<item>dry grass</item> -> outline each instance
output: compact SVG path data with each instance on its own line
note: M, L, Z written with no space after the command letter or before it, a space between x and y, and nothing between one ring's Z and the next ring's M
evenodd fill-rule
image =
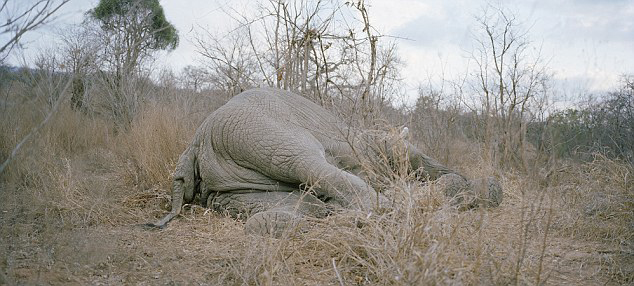
M186 148L193 135L196 128L191 119L187 118L183 109L176 110L171 106L153 104L145 109L134 121L130 130L118 137L118 144L124 156L128 158L133 177L128 179L128 184L135 185L141 184L143 188L154 186L166 187L170 186L172 172L178 159L178 155Z
M406 175L396 173L382 183L397 198L398 208L368 217L351 212L311 221L309 229L289 233L281 239L246 236L242 223L195 206L188 209L164 231L148 231L136 226L162 216L169 198L170 176L174 164L206 112L192 112L192 104L185 100L168 103L147 103L127 133L114 134L108 122L63 108L22 152L1 176L0 229L0 284L157 284L272 285L377 285L476 284L626 284L634 282L634 217L634 196L631 166L599 156L588 164L570 164L541 179L491 169L474 146L456 142L449 161L469 176L478 177L497 174L505 190L503 203L499 208L460 212L450 207L434 186L414 182ZM13 107L0 115L0 159L5 158L14 144L42 118L41 103L32 100Z

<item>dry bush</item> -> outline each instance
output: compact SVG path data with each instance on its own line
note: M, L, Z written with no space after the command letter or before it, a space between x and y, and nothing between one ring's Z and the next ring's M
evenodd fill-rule
M173 106L162 104L153 104L143 109L141 113L133 122L129 131L118 138L119 142L118 147L125 155L129 162L133 178L132 185L142 184L143 188L154 186L168 188L171 182L171 174L175 168L178 157L190 142L196 129L196 122L187 116L187 111Z
M572 235L583 238L605 240L626 246L633 247L634 235L632 228L634 221L634 182L632 178L634 168L629 164L608 158L600 154L594 154L594 160L590 162L566 166L555 171L549 178L553 191L560 194L562 207L566 208L566 217L562 217L562 227Z
M13 284L20 281L38 284L46 283L57 277L67 277L57 282L82 281L87 280L73 280L71 275L62 275L63 269L42 278L39 273L53 269L55 265L66 269L88 265L99 268L111 263L113 257L122 257L116 253L117 243L96 238L109 235L102 232L104 226L136 224L162 214L160 203L166 200L169 189L145 189L144 186L159 186L165 188L173 168L169 165L179 156L199 123L209 111L201 111L219 106L215 100L195 100L186 97L167 102L154 102L146 106L128 133L115 133L111 122L97 114L71 110L67 98L47 124L25 143L0 177L0 188L3 198L0 202L0 234L3 238L0 244L0 284ZM50 109L45 96L24 97L9 91L0 114L0 159L4 161L19 141L44 119ZM135 176L142 185L128 180Z
M602 243L584 243L570 237L570 231L576 225L569 225L570 229L561 228L562 218L566 218L571 210L584 212L585 205L562 205L560 194L539 185L540 181L519 173L499 173L505 192L505 200L499 208L460 212L448 206L445 198L435 188L434 184L423 185L416 183L403 172L395 172L382 186L391 191L397 202L397 207L389 212L368 216L356 213L344 213L319 220L312 220L310 229L302 231L296 230L281 239L269 239L258 237L244 237L241 233L234 234L238 239L222 264L209 272L214 284L243 284L376 285L473 284L532 284L593 283L631 283L632 270L628 268L633 258L626 242L631 241L631 212L621 217L625 220L612 226L620 231L622 249L595 249L596 246L607 247ZM611 178L608 188L616 189L624 196L632 188L627 178L631 172L631 167L617 162L596 162L581 169L593 172L589 180L605 177ZM489 175L487 169L490 165L484 158L466 158L470 175ZM200 215L187 216L187 220L210 227L226 220L218 217L200 222ZM617 214L629 210L617 207L631 206L631 195L619 199L620 203L609 208ZM601 227L597 224L587 226L586 232L600 231ZM580 181L581 186L592 186L588 181ZM206 234L191 232L198 239Z
M61 155L70 156L83 153L93 148L108 146L113 139L112 128L109 123L100 118L87 115L73 111L68 104L65 104L50 123L48 128L44 131L45 140L42 140L44 144Z
M604 261L604 274L612 279L621 283L634 283L634 226L634 182L632 178L634 168L630 165L621 161L611 159L601 154L593 154L594 158L591 162L568 164L550 173L546 181L550 186L550 191L554 193L558 199L556 203L559 210L554 221L554 227L563 235L581 239L586 241L599 242L601 246L599 250L608 261Z
M394 199L395 207L382 213L369 214L353 212L340 213L324 219L311 219L306 229L293 229L280 239L252 237L233 232L234 240L220 265L209 266L208 274L213 284L226 285L246 284L251 285L377 285L478 284L543 284L552 270L543 270L552 265L545 250L552 216L545 194L530 191L530 182L519 177L501 178L509 198L500 208L488 210L484 209L461 212L450 206L448 201L435 185L417 182L404 162L390 162L379 154L379 162L366 162L365 170L374 184L385 190ZM203 221L204 214L185 214L186 225L194 224L208 228L224 222L224 217ZM193 243L208 235L192 230L189 234ZM474 158L475 169L484 165L484 161ZM388 131L387 135L398 136L394 129ZM392 171L385 171L389 169L381 164L397 167ZM219 235L214 240L224 239Z
M72 110L67 99L61 103L62 107L54 113L52 119L25 144L6 170L1 174L2 188L15 194L16 203L6 203L5 208L18 208L22 205L30 205L24 210L35 215L42 212L62 223L79 226L109 221L131 221L130 216L121 216L122 201L150 187L166 189L163 193L169 193L168 184L174 163L190 139L198 124L207 112L191 113L191 100L184 98L173 102L148 104L141 115L134 121L134 125L128 133L115 134L112 123L100 116ZM13 93L6 99L12 103L0 116L0 159L4 160L20 140L42 121L50 109L45 96L35 96L29 99ZM213 104L199 104L206 108L212 108Z
M98 192L86 180L84 171L91 162L82 155L88 150L106 147L109 140L110 128L105 122L76 113L66 106L58 110L51 121L23 146L18 155L3 173L3 188L15 192L16 199L24 200L20 205L29 205L28 212L56 212L64 222L87 224L103 220L94 207L99 201L99 197L94 197ZM41 102L36 100L24 103L4 114L1 127L5 140L2 145L3 159L26 134L46 116L38 110L46 110L41 107Z
M214 98L188 95L174 99L172 94L172 99L168 98L154 100L147 103L132 123L130 130L117 136L116 143L110 148L123 159L124 166L116 170L118 180L129 190L122 202L125 207L129 209L127 218L133 217L137 222L152 220L163 215L164 209L168 209L171 192L172 173L181 154L190 142L197 128L210 112L220 106L223 102Z

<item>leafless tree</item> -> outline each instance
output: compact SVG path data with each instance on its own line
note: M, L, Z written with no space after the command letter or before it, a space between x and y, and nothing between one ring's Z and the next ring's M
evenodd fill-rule
M599 152L609 157L617 157L630 163L634 163L634 118L634 75L622 75L619 88L590 101L584 105L551 113L545 126L548 131L548 138L540 138L547 147L552 157L557 158L592 159L591 153Z
M230 45L222 44L217 39L232 38L223 34L221 38L208 32L200 33L197 39L200 54L205 58L212 61L215 69L219 64L224 68L217 73L222 77L233 76L228 81L235 81L236 75L248 75L252 85L267 85L298 92L319 102L323 105L334 106L336 100L345 100L355 109L353 113L371 113L378 106L385 103L389 93L398 89L396 82L400 81L397 67L400 63L395 44L382 45L380 40L383 36L372 27L369 10L364 1L347 1L343 2L331 0L305 1L292 1L265 0L257 2L257 11L255 15L242 15L235 11L226 11L228 15L235 19L237 28L229 32L237 34ZM245 62L249 65L237 65Z
M46 102L48 107L53 106L58 100L66 89L68 79L61 73L63 65L57 50L53 48L49 48L40 51L35 57L34 62L35 70L31 73L30 84L33 86L31 90L35 93L35 97L43 98Z
M204 64L210 73L209 79L216 89L222 90L230 96L234 96L240 92L256 85L257 81L255 77L257 66L254 59L255 57L252 51L248 46L248 39L244 33L234 32L224 36L216 36L207 29L202 29L202 32L195 37L195 43L199 54L206 60Z
M28 1L31 3L24 3L27 1L19 1L21 4L16 4L18 1L9 2L9 0L2 0L0 3L0 14L4 20L0 21L0 36L9 38L4 42L0 42L0 62L4 60L15 46L19 44L21 37L26 33L42 26L52 19L54 14L64 5L71 0L46 0Z
M474 35L476 46L470 57L475 63L475 69L472 73L475 79L473 85L474 91L481 96L481 120L484 127L484 139L493 163L497 164L507 162L525 163L527 147L526 132L526 122L532 120L534 114L531 109L547 93L549 76L547 68L541 55L539 48L531 43L528 33L514 14L502 8L488 5L481 16L476 18L477 29Z
M7 21L0 23L0 37L8 33L9 38L5 43L0 42L0 62L7 58L9 53L19 42L21 37L27 32L35 29L45 24L52 19L53 14L59 10L59 9L70 0L54 1L56 0L39 0L29 5L22 6L18 5L12 6L13 3L9 4L9 0L0 1L0 14L5 14ZM31 130L27 135L23 137L11 151L9 155L0 166L0 172L1 174L17 154L23 145L31 139L52 117L57 111L63 100L63 96L58 96L50 109L42 121ZM60 95L63 95L68 86L66 85L60 89Z
M421 84L418 88L418 97L416 102L409 114L411 123L409 124L413 131L412 136L421 146L426 152L444 162L448 162L452 146L448 143L459 139L465 139L463 133L460 119L463 115L461 108L460 103L448 96L452 92L447 90L445 82L437 86L432 85L431 80L425 85Z
M97 56L99 49L88 26L84 25L72 26L60 31L61 43L60 47L63 60L63 66L66 72L72 76L71 93L71 107L76 110L85 110L88 94L87 89L89 84L87 78L97 70Z
M200 66L196 66L188 65L182 69L180 76L180 83L181 87L191 90L195 92L199 92L205 88L210 81L210 77L208 73L204 67Z

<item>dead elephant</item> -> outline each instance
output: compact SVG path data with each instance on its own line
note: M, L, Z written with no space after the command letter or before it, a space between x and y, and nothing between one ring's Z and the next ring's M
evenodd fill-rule
M171 212L154 224L149 225L162 228L172 219L180 213L182 205L198 198L202 204L215 210L229 212L232 216L246 219L246 232L276 235L305 216L322 217L327 215L332 206L370 211L386 201L382 194L377 192L363 178L359 159L352 154L371 154L375 151L368 142L368 137L360 135L332 113L303 97L287 91L270 88L260 88L243 92L209 115L196 132L192 142L180 157L174 175ZM421 152L409 142L401 140L412 171L416 170L421 180L440 180L445 186L446 195L463 200L467 198L462 194L472 194L469 204L491 206L498 206L502 199L502 191L498 182L491 178L470 181ZM378 144L386 145L387 156L397 156L391 151L391 140L385 140Z

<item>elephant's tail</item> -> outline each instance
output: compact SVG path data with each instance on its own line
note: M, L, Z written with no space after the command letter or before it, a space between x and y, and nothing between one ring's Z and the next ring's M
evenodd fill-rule
M191 144L180 157L174 174L172 196L171 211L164 217L156 223L147 223L146 226L158 228L164 228L172 219L180 214L183 203L190 203L194 198L199 189L200 177L197 155L198 146L195 144Z

